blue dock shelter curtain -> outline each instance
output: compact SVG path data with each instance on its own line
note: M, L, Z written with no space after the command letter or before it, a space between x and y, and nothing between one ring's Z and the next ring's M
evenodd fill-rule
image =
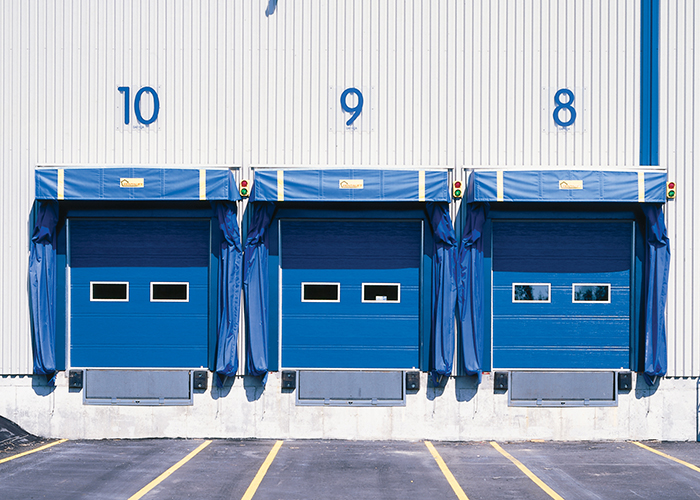
M236 204L231 202L216 202L215 207L220 229L223 235L219 251L219 265L217 307L217 341L216 364L217 384L220 388L227 377L232 377L236 374L238 367L238 340L240 309L240 300L242 277L242 265L243 255L237 218L237 211Z
M642 324L644 328L644 375L647 381L651 385L654 377L665 375L667 370L667 347L665 325L665 311L667 299L670 258L670 247L663 216L662 205L652 204L643 204L642 208L645 218L645 251L644 270L643 313Z
M457 256L457 242L449 211L449 204L438 202L427 202L426 208L434 240L433 277L432 283L431 312L432 317L431 326L430 367L431 375L434 382L438 383L443 376L448 376L452 373L455 341L455 328L454 323L457 292L456 270Z
M37 219L30 244L29 277L31 308L31 314L33 337L33 369L35 374L48 376L49 385L54 386L56 368L55 350L56 330L56 255L58 212L58 203L49 201L41 201L38 205Z
M484 341L484 274L483 228L487 218L489 210L489 204L480 202L467 204L467 217L459 249L457 272L458 293L457 300L457 320L458 330L461 337L462 354L465 370L468 375L477 375L480 383L482 372L482 353Z
M250 375L257 376L263 376L263 383L266 382L268 367L268 263L269 249L268 230L274 218L275 208L274 203L256 202L249 205L252 215L245 246L244 261L243 286L247 324L247 370Z

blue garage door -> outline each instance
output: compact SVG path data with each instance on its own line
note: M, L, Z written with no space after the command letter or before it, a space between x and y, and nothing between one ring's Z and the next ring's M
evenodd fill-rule
M71 219L69 223L71 302L71 365L78 367L155 367L178 368L208 366L208 292L210 237L210 224L208 220L117 220Z
M633 222L494 221L493 229L493 368L576 369L625 369L629 367L630 350L630 304Z
M422 221L400 221L282 220L281 225L282 321L281 344L281 364L288 368L347 368L408 369L417 367L419 362L419 328L420 264L422 253Z

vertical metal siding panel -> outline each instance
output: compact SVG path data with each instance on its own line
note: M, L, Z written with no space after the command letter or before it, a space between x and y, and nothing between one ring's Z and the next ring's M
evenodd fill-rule
M691 28L689 40L693 48L688 63L692 71L689 87L692 97L692 116L688 134L690 147L685 179L687 184L685 189L688 196L685 201L686 208L692 213L696 213L698 204L694 203L691 194L700 192L700 176L696 175L693 166L695 162L695 145L700 144L700 126L696 125L700 117L700 100L694 97L700 95L700 79L696 74L696 68L700 68L700 50L696 50L697 40L695 28L700 25L700 11L693 0L688 0L690 7L686 21ZM687 229L691 237L691 245L688 249L691 256L687 292L691 304L690 309L687 313L689 328L691 333L689 349L692 362L688 375L693 376L700 376L700 308L694 306L698 304L697 284L700 283L700 265L694 261L699 257L693 249L700 248L700 217L692 217Z
M622 16L622 20L625 36L624 40L625 48L625 58L621 65L624 69L624 90L625 111L622 120L622 127L624 131L624 154L623 159L624 165L632 168L639 163L639 156L635 147L635 136L639 104L639 100L636 94L637 79L636 74L636 57L635 42L638 31L635 23L637 2L629 0L624 3L625 10Z
M448 108L450 115L448 127L453 129L448 142L448 153L447 164L460 168L464 165L464 145L465 141L464 128L465 91L463 89L463 83L466 75L465 70L466 34L465 18L466 14L466 2L455 2L454 7L447 16L451 21L450 26L452 34L448 43L448 47L452 52L448 60L448 65L454 70L450 73L449 82Z
M373 7L372 16L373 20L372 27L373 52L371 72L373 76L372 83L372 100L383 103L382 111L376 119L377 129L374 133L376 138L372 143L372 155L375 160L375 164L389 164L389 157L395 154L395 144L396 128L389 125L389 116L396 116L396 93L390 94L389 88L398 89L396 82L396 24L396 4L395 0L384 2L377 2ZM391 54L395 55L393 60Z
M683 64L684 74L681 83L684 89L683 99L678 107L683 113L681 125L683 141L683 157L678 163L682 170L681 181L684 186L693 186L694 146L693 136L694 128L694 121L698 115L693 88L696 79L694 72L695 34L698 26L687 21L693 19L694 3L685 1L684 5L683 20ZM693 307L696 302L694 293L695 287L692 280L695 255L692 251L695 233L692 231L694 208L690 200L684 198L683 225L684 244L683 249L688 256L684 261L683 278L684 286L684 346L684 374L700 374L697 365L700 359L697 353L697 344L698 330L694 329L692 319L698 309ZM695 192L688 189L687 194Z
M372 15L371 2L366 0L358 0L360 19L358 25L361 35L360 51L358 56L361 62L360 69L362 77L362 88L369 88L371 93L373 80L372 65L372 60L375 54L373 45L372 30L372 25L375 21ZM372 119L375 113L370 113L369 133L360 134L358 157L361 165L372 165L372 140L376 129L373 125Z
M408 3L396 0L396 6L397 18L394 24L397 35L396 44L396 52L397 64L396 81L403 84L397 85L395 125L398 131L395 146L396 150L395 155L397 164L414 165L412 133L414 119L413 94L414 83L413 72L413 66L415 49L412 41L414 36L413 21L413 3Z
M309 103L308 110L308 126L306 160L308 164L319 165L321 156L321 145L326 142L320 139L320 131L325 130L324 137L327 133L327 120L323 117L328 113L321 113L321 109L327 109L328 94L326 81L323 77L326 71L325 48L325 38L322 29L322 16L325 12L327 2L308 2L308 16L307 29L309 36L306 53L310 67L307 94Z
M495 137L493 135L495 158L498 165L509 165L509 150L512 145L513 136L509 134L510 130L510 121L516 112L516 105L514 80L515 72L508 66L510 43L514 27L514 20L513 5L507 5L503 3L498 3L496 8L497 18L497 45L492 53L497 54L497 77L498 96L495 105L497 121L494 125Z
M692 0L679 0L661 3L660 48L660 163L668 168L668 179L678 182L679 188L678 198L666 204L667 223L672 253L667 314L668 354L668 375L680 377L700 376L700 310L697 306L696 285L700 279L700 270L695 261L697 257L694 249L698 247L698 218L692 216L696 210L693 194L700 189L700 181L694 173L694 146L700 139L696 122L700 114L700 105L694 97L700 90L700 85L695 77L695 69L700 62L695 46L695 32L700 19L700 14Z
M443 136L440 151L440 160L438 165L455 165L454 148L456 131L455 96L454 75L458 68L455 63L456 41L456 33L455 22L457 18L454 2L443 2L437 4L441 11L439 31L442 35L440 49L441 73L440 77L443 81L443 91L440 104L443 114L441 121L443 129Z
M680 278L684 253L682 247L679 243L676 227L677 219L679 204L669 202L666 207L667 223L673 258L671 259L667 313L668 375L683 375L683 369L678 357L682 352L683 310L682 306L683 294L679 289L683 284ZM669 132L665 146L666 158L664 158L668 165L668 174L670 179L676 178L677 172L677 165L675 137L677 133L676 114L671 112L670 104L678 102L677 89L675 84L677 80L668 78L661 87L666 87L667 99L659 99L665 103L668 111L668 118L667 125ZM677 2L669 2L668 18L673 24L666 33L660 36L667 43L659 45L669 47L663 62L660 58L660 75L675 75L678 69L676 56L677 44L676 36L679 22L678 15L676 11Z

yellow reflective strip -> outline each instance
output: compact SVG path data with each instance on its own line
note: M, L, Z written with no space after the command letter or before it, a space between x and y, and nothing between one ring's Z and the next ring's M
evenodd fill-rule
M469 500L467 496L459 484L456 480L444 461L430 441L425 441L424 443L437 463L456 495L461 500Z
M57 199L59 200L63 200L64 198L64 169L58 169L57 193Z
M638 200L641 204L645 202L645 185L644 172L638 172Z
M211 440L207 440L190 453L151 482L127 500L137 500L141 498L150 491L172 474L212 442Z
M420 203L425 201L425 171L419 171L419 191L418 195Z
M277 201L284 201L284 173L282 170L278 170L280 171L277 171Z
M275 458L279 450L283 443L283 441L279 440L275 444L262 465L241 500L251 500L256 492L262 480L266 474L272 462Z
M503 171L498 171L497 174L497 201L500 202L504 201L504 197L503 176Z
M206 169L200 169L199 172L199 199L202 200L206 200Z
M694 465L661 452L643 444L632 440L632 443L638 446L661 456L668 459L683 465L695 471L700 472L700 467Z
M555 492L541 480L519 461L507 452L495 442L489 443L504 456L510 460L513 463L544 491L552 498L556 500L565 500Z
M0 464L28 455L41 451L59 444L63 443L67 441L67 439L63 439L58 441L47 444L39 447L35 449L20 453L0 460Z

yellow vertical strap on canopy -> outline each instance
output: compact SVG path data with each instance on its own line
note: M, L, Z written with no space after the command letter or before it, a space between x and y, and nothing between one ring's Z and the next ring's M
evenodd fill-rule
M644 172L638 172L638 200L641 204L645 202L645 187Z
M503 175L503 171L498 171L497 174L497 201L500 202L504 201L504 196Z
M422 171L419 171L419 184L418 195L420 203L425 201L425 171L420 170Z
M206 200L206 169L200 169L199 172L199 199L202 200Z
M58 169L57 191L57 199L59 200L63 200L64 198L64 169Z
M277 201L284 201L284 171L280 170L278 171L277 172Z

